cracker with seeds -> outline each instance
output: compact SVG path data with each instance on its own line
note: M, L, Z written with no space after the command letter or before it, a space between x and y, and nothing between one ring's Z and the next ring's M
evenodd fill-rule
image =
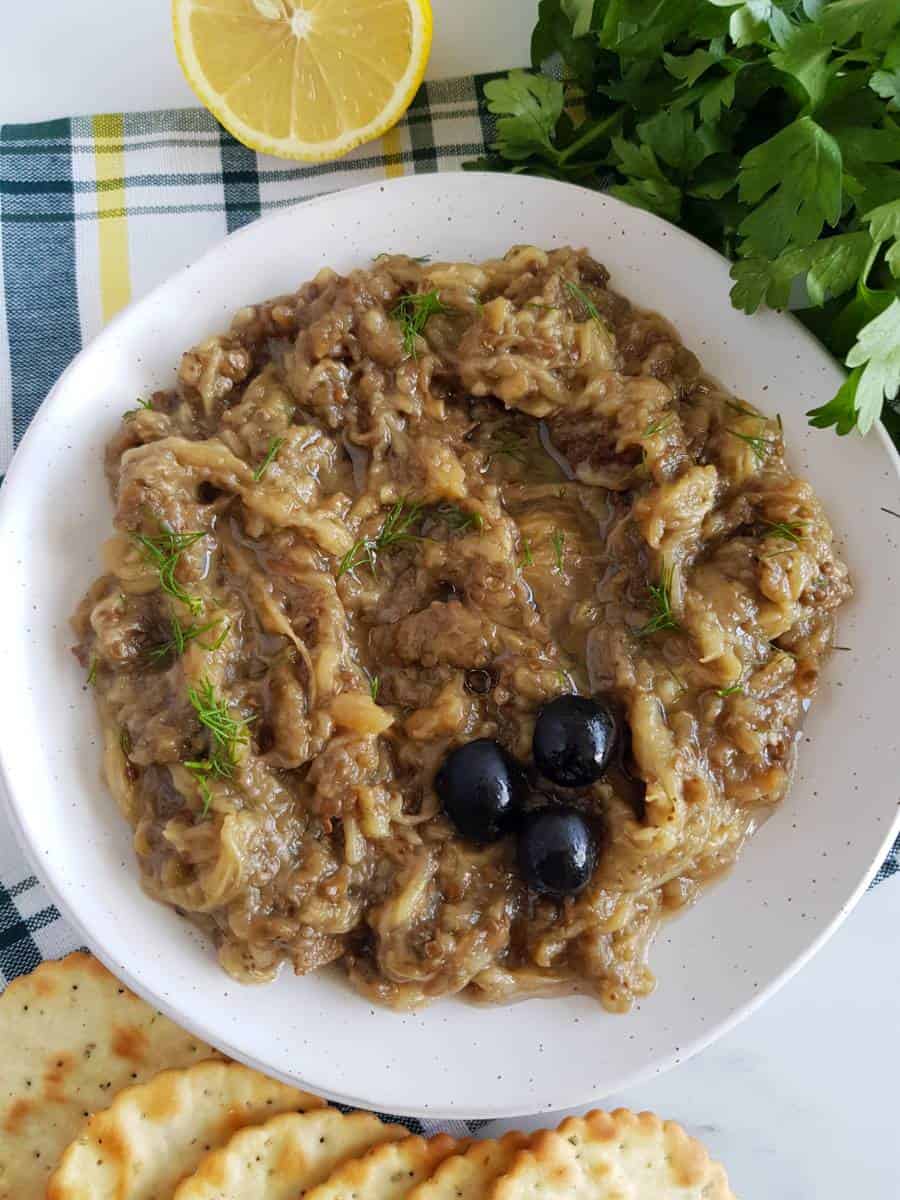
M48 1178L65 1147L75 1138L86 1116L107 1106L123 1087L146 1081L165 1068L185 1067L217 1054L213 1049L140 1000L89 954L77 952L61 960L41 964L33 973L15 980L0 997L0 1044L3 1048L3 1065L0 1071L0 1200L44 1200Z
M490 1185L509 1169L517 1152L529 1143L529 1135L518 1132L510 1132L499 1139L473 1142L463 1153L455 1154L444 1160L433 1174L415 1187L409 1194L408 1200L483 1200Z
M283 1114L255 1127L246 1128L233 1136L225 1146L205 1156L194 1173L182 1182L174 1193L174 1200L297 1200L300 1195L329 1177L334 1170L349 1159L356 1158L374 1146L406 1138L408 1132L401 1126L385 1124L371 1113L357 1112L345 1115L333 1108L324 1108L301 1114Z
M528 1147L518 1153L508 1171L486 1192L486 1200L542 1200L561 1195L568 1200L734 1200L723 1168L711 1160L705 1148L675 1123L646 1112L636 1114L620 1108L611 1113L594 1111L581 1118L567 1118L556 1131L537 1133Z
M305 1200L404 1200L417 1185L430 1177L442 1162L465 1145L447 1134L439 1134L429 1139L410 1135L399 1141L376 1147L360 1158L347 1162L318 1187L308 1193Z
M122 1090L109 1108L89 1118L65 1152L49 1183L46 1200L169 1200L179 1182L194 1171L206 1153L225 1144L236 1131L284 1112L306 1111L325 1106L318 1097L277 1082L242 1064L207 1061L188 1068L163 1071L148 1082Z

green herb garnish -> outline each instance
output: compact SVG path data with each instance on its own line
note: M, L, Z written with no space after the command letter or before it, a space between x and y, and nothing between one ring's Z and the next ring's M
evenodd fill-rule
M465 510L458 506L450 504L442 504L432 510L433 515L442 521L454 532L462 532L474 527L480 533L483 529L484 522L481 513Z
M96 655L92 654L89 665L88 673L86 679L86 685L92 687L96 682L97 676L98 660Z
M744 433L727 427L726 432L748 445L759 462L764 462L768 455L773 453L778 444L777 439Z
M146 400L139 398L137 400L137 408L127 410L123 415L123 419L129 420L143 409L144 410L155 411L153 409L152 400Z
M555 562L557 571L561 573L563 569L566 537L564 532L557 530L553 534L551 539L554 551Z
M685 693L689 690L686 684L670 665L664 664L666 671L679 687L679 696Z
M270 442L266 453L262 461L253 472L253 478L255 482L259 482L267 470L269 466L278 454L285 441L285 437L273 437Z
M762 421L766 420L761 414L752 410L729 398L725 402L728 408L740 415L750 417Z
M563 284L569 292L581 305L587 317L599 324L604 329L606 329L606 325L596 306L584 290L572 281L566 279Z
M370 695L373 702L376 703L380 687L380 677L376 675L370 678Z
M533 556L529 540L523 537L522 540L522 557L519 564L520 570L525 567L529 567L533 565Z
M200 722L212 735L216 747L228 751L232 759L238 746L246 743L249 735L247 727L253 718L244 719L231 717L227 702L217 698L212 683L205 678L198 687L189 687L188 698Z
M204 799L203 818L207 815L211 801L211 794L208 784L208 777L231 778L236 765L239 749L249 741L248 725L256 718L236 718L231 715L227 701L217 698L213 684L205 678L199 686L188 688L188 698L201 725L209 732L212 744L209 755L205 759L185 761L183 765L194 774Z
M440 301L437 290L428 292L409 294L401 297L390 311L390 316L400 324L402 332L404 350L407 356L416 357L416 339L421 336L431 316L452 311Z
M526 464L528 460L529 441L525 436L513 430L505 429L492 431L488 439L488 446L489 450L488 461L489 466L494 457L505 457L521 464Z
M671 607L671 594L674 571L673 567L663 567L658 585L649 584L648 590L651 610L653 614L645 624L634 630L634 635L640 639L662 631L681 629Z
M419 502L408 504L404 498L395 503L375 538L359 538L343 557L339 565L337 579L367 562L374 575L376 568L377 554L390 547L420 540L417 535L411 532L411 527L420 519L423 509Z
M766 529L763 536L784 539L798 546L804 538L805 524L798 522L776 522L762 521Z
M182 554L187 549L206 535L204 531L185 533L178 533L163 526L160 533L156 535L133 533L132 538L142 550L146 559L155 566L159 574L160 587L169 595L187 605L192 614L197 615L204 605L199 597L190 595L176 579L175 573Z
M648 424L642 434L642 438L649 438L665 430L671 423L674 419L675 414L671 412L665 416Z
M734 694L743 693L744 689L742 684L738 682L727 687L715 690L717 695L722 698L726 698Z
M120 748L124 756L128 757L132 747L132 740L128 729L125 725L120 727L119 742Z
M202 625L192 624L185 626L173 614L170 618L171 637L149 648L146 652L147 659L153 662L158 662L170 655L174 658L180 657L184 652L186 645L219 625L221 621L215 620ZM222 645L230 627L226 625L216 641L210 644L199 642L204 649L211 650L217 649Z

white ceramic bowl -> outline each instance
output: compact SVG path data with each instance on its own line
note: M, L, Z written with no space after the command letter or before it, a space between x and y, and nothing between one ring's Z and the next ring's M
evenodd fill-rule
M335 1098L407 1114L492 1117L582 1104L667 1068L710 1042L771 994L830 934L867 884L897 825L898 733L896 710L900 596L896 554L900 522L880 509L898 507L898 458L880 430L864 440L809 429L803 413L830 396L842 378L832 361L793 319L766 313L748 319L729 306L727 263L670 225L607 197L547 181L501 175L421 175L327 196L266 218L244 229L122 314L73 362L44 404L20 447L0 498L0 551L8 576L0 594L0 650L4 667L0 706L0 750L14 824L55 900L101 958L132 987L191 1029L238 1058ZM790 461L815 484L841 537L858 591L841 620L840 643L827 668L801 744L798 774L790 797L749 844L736 867L690 910L665 926L650 954L659 989L627 1016L609 1016L589 997L535 1000L497 1009L446 1000L415 1016L374 1009L333 975L292 976L263 987L241 987L223 974L207 944L171 911L146 898L139 887L128 830L100 781L94 707L70 653L69 614L99 568L98 550L112 515L101 466L102 447L135 396L171 383L181 350L226 325L235 308L294 288L326 263L344 271L386 250L478 261L520 242L584 245L611 269L614 287L671 318L708 369L744 398L783 416Z

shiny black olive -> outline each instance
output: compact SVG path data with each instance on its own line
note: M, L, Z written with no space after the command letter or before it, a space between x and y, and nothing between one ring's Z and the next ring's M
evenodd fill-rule
M587 821L578 810L565 806L550 806L532 810L524 819L518 838L518 855L519 869L524 881L532 890L556 897L575 895L584 888L592 876L597 860L597 845Z
M519 815L526 791L526 780L521 767L496 741L482 737L461 746L448 755L435 777L435 789L447 815L462 835L474 841L485 843L497 840L512 829Z
M481 668L474 668L466 671L464 681L464 685L467 691L479 695L486 695L491 691L494 685L494 678L489 670Z
M608 765L615 743L617 727L614 714L608 705L590 698L573 695L562 695L540 708L535 726L532 745L535 764L544 777L561 786L578 787L590 784L601 776Z

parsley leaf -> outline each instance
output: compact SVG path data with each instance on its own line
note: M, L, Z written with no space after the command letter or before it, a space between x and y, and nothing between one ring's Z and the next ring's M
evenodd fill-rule
M863 369L857 380L854 401L857 414L856 423L861 433L866 434L880 413L884 399L893 400L900 389L900 299L895 298L889 307L877 317L864 326L846 359L848 367Z
M870 88L879 96L889 101L889 107L900 110L900 67L891 71L881 70L874 72L869 82Z
M868 212L862 219L868 224L872 240L877 245L893 239L895 244L887 251L885 260L894 278L900 278L900 198L892 202L882 205Z
M842 200L842 159L840 147L832 136L810 117L802 117L747 153L741 161L739 177L739 199L758 206L740 223L739 232L743 237L742 254L775 257L793 241L805 246L819 237L825 224L835 225L840 217Z
M562 83L544 76L531 74L522 70L513 70L507 77L489 81L483 88L490 112L498 116L496 141L492 147L510 161L523 161L535 153L554 161L558 161L558 152L552 141L553 132L563 110L564 94Z

